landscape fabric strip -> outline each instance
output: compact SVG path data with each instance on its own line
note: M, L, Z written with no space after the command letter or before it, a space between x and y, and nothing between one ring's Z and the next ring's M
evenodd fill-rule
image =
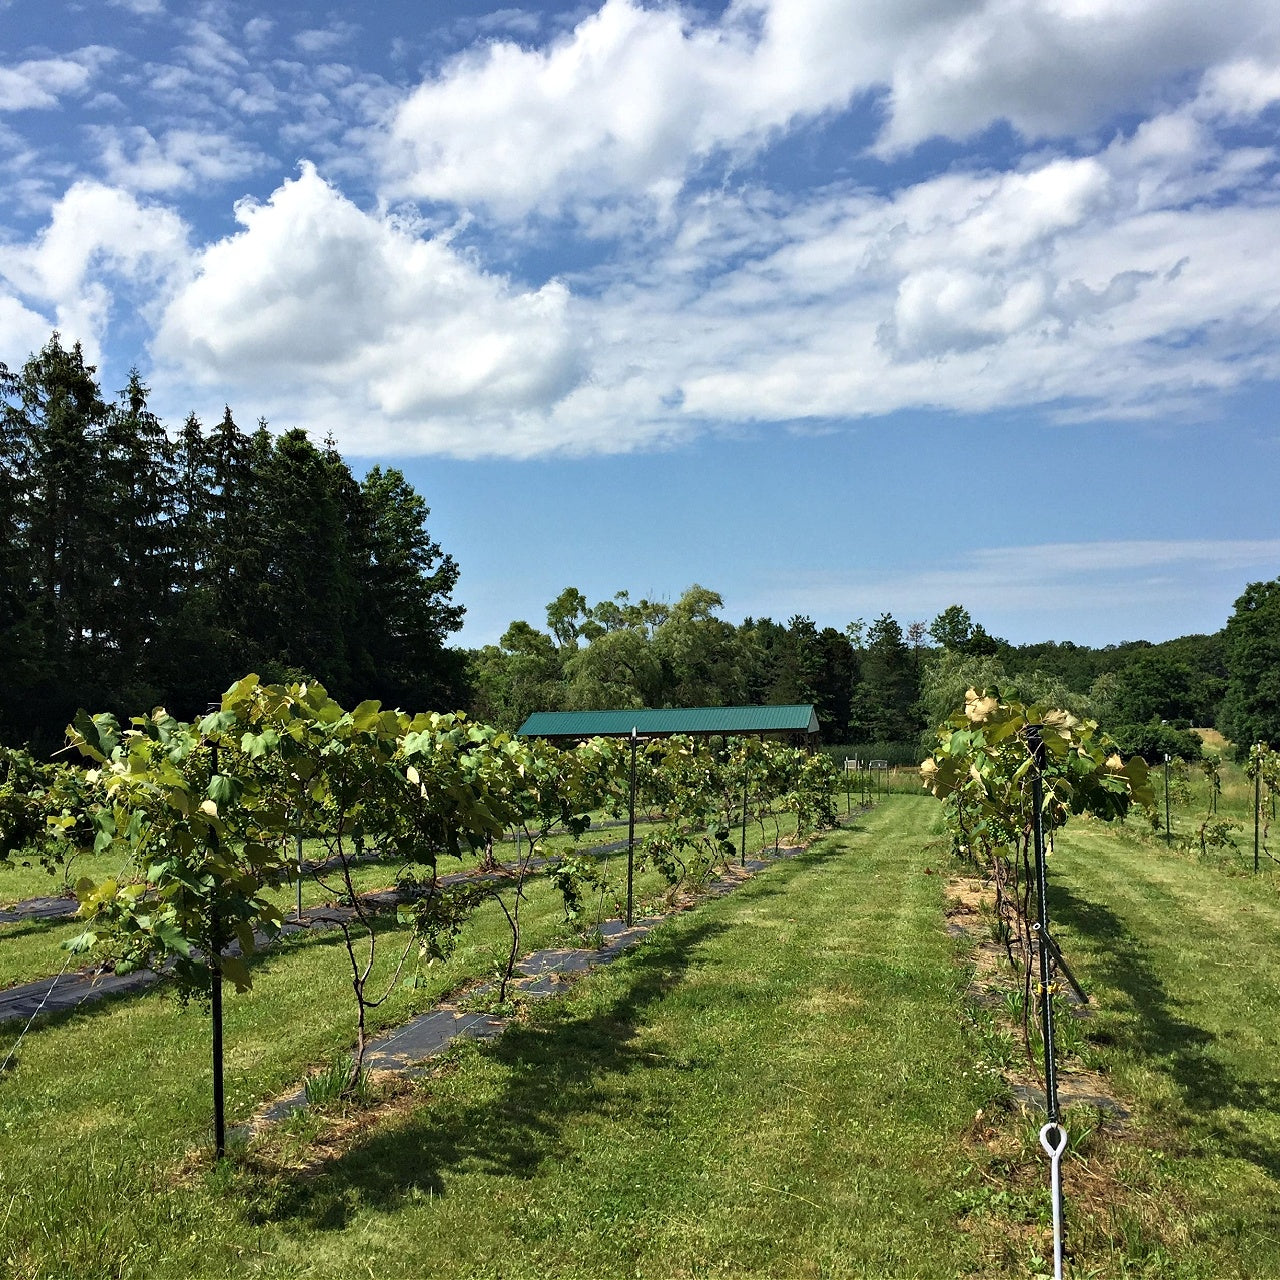
M0 991L0 1023L29 1018L38 1011L54 1014L74 1011L82 1005L143 990L160 981L164 975L151 970L139 970L123 975L91 968L50 978L41 978ZM339 914L351 910L343 907L318 907L305 914L303 918L286 921L273 938L258 937L259 946L265 946L276 939L307 930L337 927ZM451 872L436 881L443 886L469 880L504 878L505 871L476 871ZM364 895L372 906L395 906L416 896L397 890L386 890ZM606 855L628 848L628 841L623 840L590 847L591 854ZM529 869L538 870L551 860L534 859Z
M165 976L152 970L139 970L126 974L105 973L94 967L49 979L41 978L0 992L0 1023L30 1016L37 1007L51 1013L70 1012L85 1003L145 989ZM307 930L338 927L340 915L350 914L352 908L318 907L305 914L303 918L286 921L274 936L256 935L258 946L264 948L277 939ZM397 890L384 890L365 895L365 900L375 907L390 907L412 899L415 895ZM504 878L505 871L482 871L455 872L439 878L438 884L445 886L467 880ZM549 860L543 859L531 863L531 870L543 866ZM600 849L606 852L623 846L620 842Z
M623 920L607 920L600 929L606 940L599 948L545 948L523 957L515 969L527 982L516 989L535 998L549 998L557 992L554 976L566 972L583 973L615 961L673 916L697 907L703 900L724 896L746 883L747 879L782 859L792 858L805 851L805 846L782 846L772 859L748 859L741 867L747 877L723 876L710 883L702 894L684 906L632 925ZM421 1072L422 1064L463 1039L494 1039L506 1029L507 1019L488 1013L462 1010L446 1004L425 1012L369 1041L365 1064L370 1068L412 1075ZM307 1106L304 1086L279 1099L259 1114L253 1127L274 1123ZM492 988L487 984L470 996L482 996Z

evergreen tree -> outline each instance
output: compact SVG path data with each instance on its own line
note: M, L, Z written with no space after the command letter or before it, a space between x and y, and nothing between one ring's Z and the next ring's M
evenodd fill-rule
M210 432L192 414L172 439L148 406L149 390L135 368L115 405L106 405L80 347L65 348L57 334L15 374L0 364L0 511L8 536L0 542L0 733L44 748L59 745L63 727L81 705L129 714L158 701L186 719L250 669L268 678L308 674L323 679L346 701L372 696L409 707L460 706L465 699L464 657L444 647L464 611L450 599L459 569L426 532L427 505L398 471L375 468L358 484L330 439L320 451L297 429L275 438L262 421L251 436L239 429L229 406Z
M739 664L743 674L745 702L752 705L778 704L781 700L776 696L780 686L787 678L783 671L790 659L788 651L789 639L786 628L767 617L756 619L748 616L738 629Z
M774 647L773 681L769 691L768 702L776 706L814 702L817 697L817 687L820 677L821 656L816 625L807 616L793 615Z
M818 657L817 676L814 685L814 702L824 739L828 743L845 741L852 712L854 689L860 678L860 667L856 651L848 636L832 627L825 627L817 635Z
M170 520L174 529L175 559L175 583L182 596L189 596L205 584L204 572L210 559L213 538L211 526L214 479L210 447L198 418L193 412L185 419L174 448L174 482L171 494Z
M13 610L20 618L21 685L11 687L4 719L16 723L22 736L44 725L33 737L40 746L57 741L51 725L63 722L85 701L104 702L103 664L110 651L111 558L115 532L110 507L110 484L105 464L103 432L107 409L78 343L65 350L57 332L7 385L4 434L17 465L11 500L16 508L11 536L22 567L11 574L11 585L18 597Z
M14 711L11 702L31 681L29 646L24 637L29 591L28 559L25 553L25 479L30 463L28 436L20 417L11 411L18 398L17 378L0 362L0 529L7 533L0 540L0 668L8 676L0 685L6 692L0 695L0 734L12 738L15 728L7 721Z
M270 680L310 675L348 698L351 672L343 624L356 610L346 523L339 499L339 468L309 441L304 431L295 428L271 441L254 438L252 449L257 468L253 481L256 501L246 529L237 529L235 539L242 579L255 583L257 602L250 632L251 664Z
M158 632L162 632L175 604L175 571L179 551L175 515L176 449L163 427L147 405L148 390L134 368L117 404L107 413L104 436L108 507L114 536L106 560L111 597L105 608L112 621L114 670L106 673L125 701L136 703L152 702L155 691L148 678L155 658L152 649Z
M891 615L887 613L877 618L868 630L866 647L861 656L861 678L854 695L850 723L850 735L857 742L914 740L921 726L918 707L919 683L910 648L905 641L901 627Z

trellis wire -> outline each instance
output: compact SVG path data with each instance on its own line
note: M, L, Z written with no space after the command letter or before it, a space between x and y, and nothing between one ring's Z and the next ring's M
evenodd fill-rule
M65 973L73 957L69 952L61 970L52 982L25 1025L17 1040L0 1066L0 1075L8 1069L16 1054L25 1036L44 1007L56 986Z

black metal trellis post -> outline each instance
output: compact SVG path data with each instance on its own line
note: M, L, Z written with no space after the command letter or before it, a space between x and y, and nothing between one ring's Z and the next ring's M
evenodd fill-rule
M627 892L626 923L629 928L633 923L634 850L635 834L636 774L636 762L638 731L634 725L631 734L628 841L627 864Z
M741 843L740 856L740 865L745 866L745 854L747 834L748 791L749 783L744 771L744 781L742 807ZM745 757L744 759L744 768L745 770Z
M1041 1017L1044 1057L1047 1111L1050 1123L1056 1125L1059 1120L1052 993L1051 951L1046 940L1048 935L1047 873L1043 821L1043 770L1046 751L1037 726L1029 726L1027 736L1035 763L1032 773L1033 835L1036 869L1037 897L1037 945L1041 994Z
M1164 752L1164 791L1165 813L1165 838L1167 848L1171 843L1169 774L1170 768L1170 753Z
M1260 752L1254 759L1255 774L1254 779L1255 784L1254 807L1254 873L1257 874L1259 870L1260 836L1261 779L1261 765Z
M223 1027L221 949L222 945L220 919L216 904L210 910L212 1059L215 1142L215 1158L221 1160L225 1155L226 1144L223 1057ZM210 741L210 779L219 771L219 745L215 739ZM210 703L207 709L211 714L221 709L220 703ZM217 836L215 830L212 835L212 842L216 850Z

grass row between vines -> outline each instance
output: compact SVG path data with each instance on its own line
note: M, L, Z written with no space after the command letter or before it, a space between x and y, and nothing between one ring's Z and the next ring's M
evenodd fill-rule
M207 1125L206 1021L155 994L38 1030L16 1074L0 1080L0 1265L16 1276L551 1276L994 1276L1043 1274L1048 1242L1044 1163L1034 1148L1038 1118L1018 1115L964 1017L965 957L941 927L946 870L933 800L891 796L853 832L826 835L798 860L773 867L734 894L667 923L625 959L573 986L565 999L527 1010L499 1042L456 1050L429 1076L363 1117L300 1117L214 1172L197 1160ZM1170 1277L1179 1280L1280 1275L1280 1091L1277 1087L1280 898L1272 887L1154 847L1123 830L1081 820L1060 837L1050 870L1058 938L1095 999L1087 1034L1133 1118L1123 1129L1074 1115L1074 1153L1065 1166L1072 1275ZM310 938L270 958L251 997L228 1000L232 1111L241 1116L339 1043L350 1030L327 942ZM495 922L461 964L479 967L499 936ZM531 910L552 932L552 903Z

